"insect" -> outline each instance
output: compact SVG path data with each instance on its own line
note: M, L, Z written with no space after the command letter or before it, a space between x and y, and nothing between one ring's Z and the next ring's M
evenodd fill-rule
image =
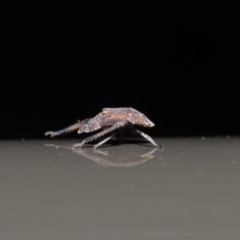
M94 117L90 119L83 120L76 123L58 131L52 132L54 131L49 131L45 133L46 136L50 135L52 137L58 136L67 133L78 130L78 134L92 132L100 129L104 129L103 130L91 136L84 139L81 143L77 143L73 145L73 148L81 148L85 143L90 142L103 136L107 134L112 133L111 135L100 142L94 146L94 150L112 138L117 134L118 130L128 127L132 129L134 125L145 127L153 127L154 125L145 115L138 111L130 107L128 108L105 108L98 114ZM156 147L162 147L162 144L157 144L150 136L135 128L135 132L139 134L150 142Z

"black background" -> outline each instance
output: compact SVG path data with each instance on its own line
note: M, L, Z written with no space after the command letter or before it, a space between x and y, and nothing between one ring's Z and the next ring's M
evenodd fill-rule
M1 67L1 134L0 139L43 138L46 130L57 130L73 123L78 119L93 117L105 107L132 107L142 112L156 124L155 128L143 130L152 136L176 136L239 135L239 50L239 18L234 6L217 5L212 6L172 4L148 5L138 3L103 1L95 2L81 1L75 4L66 2L44 1L9 3L2 4L3 19L1 32L2 50L0 61ZM77 137L74 133L69 136Z

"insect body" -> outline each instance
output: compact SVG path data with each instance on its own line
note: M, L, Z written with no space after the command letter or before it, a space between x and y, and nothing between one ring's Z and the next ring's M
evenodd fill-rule
M55 132L51 131L46 132L45 135L49 135L52 137L60 135L74 131L78 130L78 134L96 131L96 130L100 129L104 129L103 130L91 136L86 138L80 143L74 144L72 148L80 148L86 143L96 139L105 135L109 133L113 133L109 137L105 138L105 139L94 146L94 150L95 149L103 144L115 136L118 131L114 130L119 130L128 127L133 128L134 124L135 125L146 127L153 127L154 125L145 115L136 110L132 108L104 108L100 113L93 118L80 121L61 130ZM135 129L135 131L150 142L157 147L162 147L162 145L157 144L151 137L139 130Z

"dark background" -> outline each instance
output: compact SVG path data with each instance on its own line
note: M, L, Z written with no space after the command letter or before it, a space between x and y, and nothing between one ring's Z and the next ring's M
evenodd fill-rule
M239 50L239 18L234 6L227 6L219 4L215 6L162 4L161 6L146 5L138 3L104 1L96 2L81 1L76 4L51 1L26 1L13 4L3 3L1 10L3 14L1 34L2 50L0 61L1 67L1 108L0 112L1 132L0 139L43 138L46 130L57 130L73 123L78 119L93 117L105 107L132 107L142 112L156 124L155 128L143 130L152 136L178 136L239 135ZM73 132L70 136L77 137Z

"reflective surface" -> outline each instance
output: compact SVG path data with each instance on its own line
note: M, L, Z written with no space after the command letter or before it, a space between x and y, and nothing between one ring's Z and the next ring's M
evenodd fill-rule
M80 151L73 151L70 146L77 141L70 140L66 141L60 140L22 141L0 141L0 240L65 239L71 240L80 239L99 239L104 240L117 239L180 239L184 240L201 239L240 239L240 161L240 138L225 137L219 138L202 138L168 138L154 139L159 143L164 143L164 150L156 149L147 143L126 141L120 145L107 145L95 151L88 145Z

